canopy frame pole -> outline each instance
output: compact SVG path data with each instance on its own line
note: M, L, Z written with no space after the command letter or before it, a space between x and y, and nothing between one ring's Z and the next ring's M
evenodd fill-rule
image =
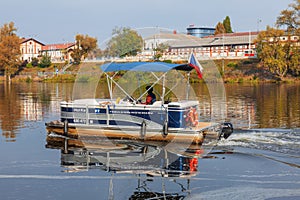
M174 87L175 89L179 83L177 80L176 82L172 87L169 91L168 89L168 92L164 95L167 96L172 90L173 92ZM180 76L181 80L184 80L184 78L180 73L178 74L182 76Z
M187 89L186 94L186 100L190 99L189 98L190 82L190 72L188 72L187 77L188 75L187 82L187 88L186 91Z
M165 74L163 75L162 86L162 97L161 95L162 106L164 104L165 92Z
M110 76L109 76L105 73L106 74L107 84L109 92L110 98L112 101L112 94L110 86Z
M157 77L157 80L147 89L149 90L147 90L141 95L140 96L137 100L138 101L152 88L153 88L155 84L156 84L164 77L167 72L165 72L161 77Z
M124 94L134 102L137 101L135 99L131 97L131 95L126 92L113 78L115 75L111 77L107 74L105 73L108 78L109 76L109 78L111 82L111 86L110 87L112 88L112 83L114 83ZM112 89L109 88L110 90L111 96L111 100L112 98Z
M113 76L109 76L108 74L104 72L106 76L107 80L108 90L109 88L109 93L111 101L112 101L113 96L112 95L112 81L116 74L117 76L118 72L118 70Z

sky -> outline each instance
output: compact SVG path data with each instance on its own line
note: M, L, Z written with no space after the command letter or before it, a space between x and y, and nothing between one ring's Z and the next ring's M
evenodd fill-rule
M6 23L14 22L17 29L17 36L28 38L32 37L45 44L73 42L76 34L83 34L98 38L98 43L100 48L111 37L113 29L117 27L128 27L141 31L141 33L146 30L147 34L160 30L175 30L180 33L186 33L186 28L191 24L202 27L215 27L218 22L222 22L226 16L230 16L232 28L234 32L242 32L255 31L265 29L267 25L273 26L281 11L288 8L288 6L293 0L194 0L129 0L125 1L121 0L53 0L1 0L0 7L0 26Z

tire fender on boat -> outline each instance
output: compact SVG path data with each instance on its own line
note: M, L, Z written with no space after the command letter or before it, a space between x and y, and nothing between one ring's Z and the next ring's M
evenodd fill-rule
M168 122L169 121L165 120L163 126L162 132L162 136L165 137L168 135Z
M63 125L63 131L64 135L67 135L68 133L68 123L67 118L66 121L65 119L63 123L64 127Z

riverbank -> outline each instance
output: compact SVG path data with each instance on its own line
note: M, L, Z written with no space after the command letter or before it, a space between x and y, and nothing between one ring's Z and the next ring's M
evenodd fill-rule
M287 83L300 82L300 77L294 77L288 76L283 79L280 79L273 74L268 71L264 67L260 65L258 59L239 59L231 60L227 59L225 60L214 60L214 63L217 67L219 71L222 76L225 83L276 83L283 82ZM84 72L85 75L81 76L79 81L84 82L88 82L95 79L90 77L89 78L89 74L100 74L98 64L94 63L83 63L79 65L74 65L68 68L66 71L57 73L55 69L61 70L63 67L63 65L54 63L50 67L46 68L40 68L36 67L26 68L17 75L11 78L13 82L75 82L78 74ZM191 82L201 82L204 80L199 80L195 71L192 71L191 78ZM4 77L0 75L0 81L4 81Z

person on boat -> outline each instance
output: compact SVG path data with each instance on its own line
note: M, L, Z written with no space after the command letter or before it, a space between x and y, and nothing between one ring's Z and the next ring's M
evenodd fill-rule
M148 95L146 96L146 100L145 104L148 105L152 105L156 100L156 96L153 92L153 88L150 88L150 86L148 86L147 85L146 90L148 90Z

